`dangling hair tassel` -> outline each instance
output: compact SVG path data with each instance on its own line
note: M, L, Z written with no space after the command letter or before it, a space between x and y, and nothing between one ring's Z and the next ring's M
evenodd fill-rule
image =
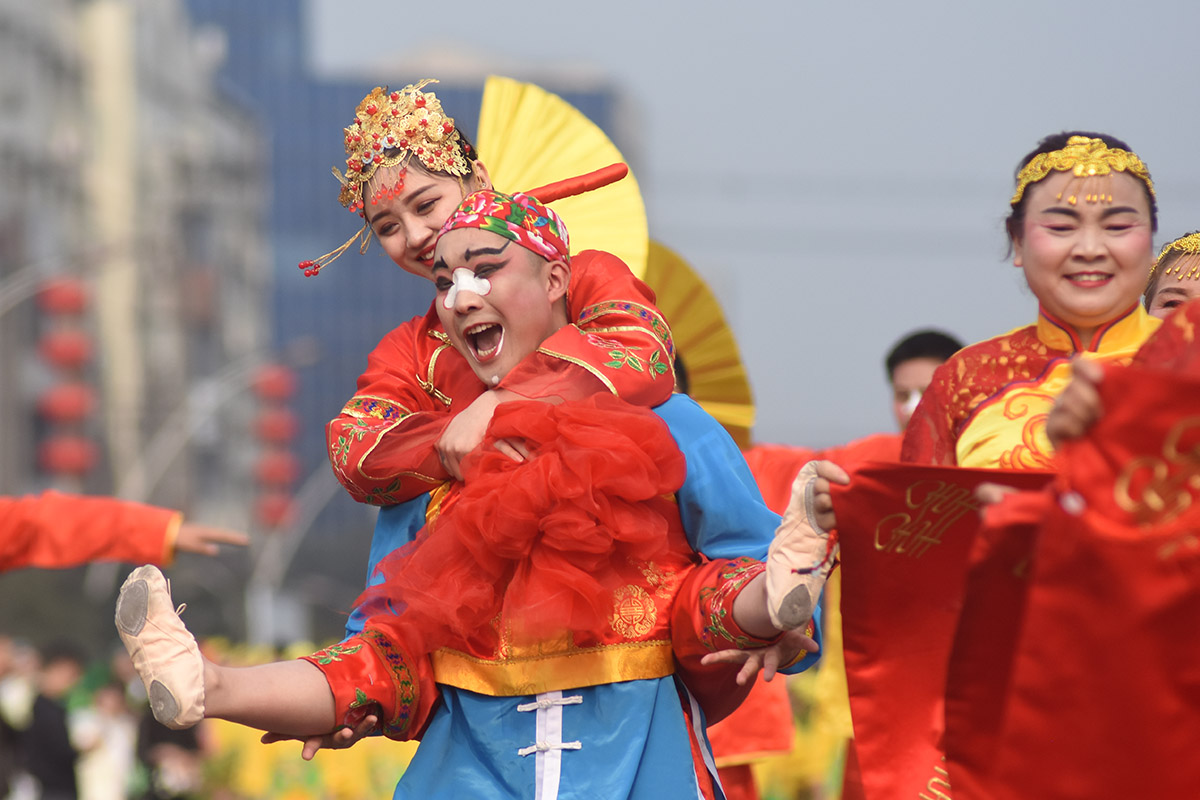
M373 231L366 223L348 240L338 248L313 260L307 260L300 262L298 266L306 277L311 277L317 275L323 269L342 255L361 238L360 254L365 254L371 240Z

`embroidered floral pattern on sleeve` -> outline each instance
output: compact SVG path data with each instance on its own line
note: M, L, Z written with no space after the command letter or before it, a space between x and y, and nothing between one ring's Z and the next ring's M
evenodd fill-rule
M729 562L726 568L720 571L721 584L716 587L707 586L700 589L699 596L702 617L708 620L701 633L701 640L705 647L713 651L727 648L730 644L736 649L744 649L756 645L759 641L731 631L730 626L736 628L732 618L733 601L744 586L753 578L765 571L765 564L747 557L740 557Z
M327 665L333 662L341 662L343 656L354 655L360 651L361 645L346 646L342 645L334 645L317 652L312 657L316 662L322 665Z
M575 323L581 326L594 319L608 314L619 314L631 316L640 321L642 327L648 326L665 348L668 356L673 359L674 349L671 332L664 319L654 310L642 305L626 301L614 300L592 305L582 310Z
M403 654L391 639L382 633L369 627L361 635L376 652L391 674L394 693L393 703L389 704L380 703L386 719L383 724L383 732L390 737L399 738L408 733L418 698L418 686L411 669Z
M607 351L608 361L604 362L603 366L613 369L620 369L626 366L635 371L649 374L652 380L670 371L671 367L662 357L660 350L655 349L647 360L637 355L632 351L639 351L644 348L631 345L625 345L617 341L603 338L595 334L587 334L587 338L590 344Z

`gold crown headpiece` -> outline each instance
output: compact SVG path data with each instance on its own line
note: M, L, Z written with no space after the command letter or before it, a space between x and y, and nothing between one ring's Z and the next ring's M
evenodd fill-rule
M354 120L345 130L346 172L333 167L333 172L340 184L339 201L347 209L365 218L364 188L379 169L399 166L403 170L414 156L430 172L449 174L462 179L471 173L470 162L477 158L470 145L459 133L452 118L446 116L436 95L420 91L435 80L426 78L399 91L389 91L387 86L375 87L357 106ZM360 252L365 252L371 240L371 229L365 222L358 232L339 248L316 259L301 262L299 266L308 277L316 274L361 239ZM403 191L402 174L394 185L381 187L370 200L372 204Z
M1079 178L1108 175L1114 172L1126 172L1144 182L1153 198L1154 187L1147 167L1137 155L1128 151L1110 147L1101 139L1082 136L1071 136L1062 149L1036 155L1018 173L1016 190L1010 202L1014 206L1020 202L1027 186L1043 179L1053 171L1070 171ZM1112 195L1090 193L1085 195L1086 202L1112 202ZM1073 194L1067 200L1072 205L1076 204L1076 198Z
M1191 279L1200 279L1200 231L1185 235L1166 244L1161 251L1149 273L1149 279L1153 279L1157 270L1162 267L1161 275L1165 276L1174 274L1178 280Z

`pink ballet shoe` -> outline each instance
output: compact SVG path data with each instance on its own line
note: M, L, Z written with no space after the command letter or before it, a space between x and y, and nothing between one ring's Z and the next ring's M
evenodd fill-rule
M810 462L801 469L793 483L790 501L768 551L766 575L768 613L773 625L781 631L799 629L811 619L827 578L836 562L838 547L836 537L823 530L815 521L816 513L813 507L813 489L817 476L814 462Z
M172 603L168 582L157 567L146 565L134 570L121 587L117 603L115 619L119 634L145 687L155 719L171 729L183 729L195 726L204 716L204 663L197 643L182 621Z

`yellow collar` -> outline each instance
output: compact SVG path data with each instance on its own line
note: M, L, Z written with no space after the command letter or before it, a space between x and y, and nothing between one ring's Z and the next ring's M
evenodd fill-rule
M1037 322L1037 336L1040 341L1051 348L1072 353L1084 351L1102 354L1129 349L1136 350L1160 324L1159 320L1148 315L1140 303L1136 303L1125 312L1097 329L1086 348L1072 327L1054 317L1039 305L1039 316Z

